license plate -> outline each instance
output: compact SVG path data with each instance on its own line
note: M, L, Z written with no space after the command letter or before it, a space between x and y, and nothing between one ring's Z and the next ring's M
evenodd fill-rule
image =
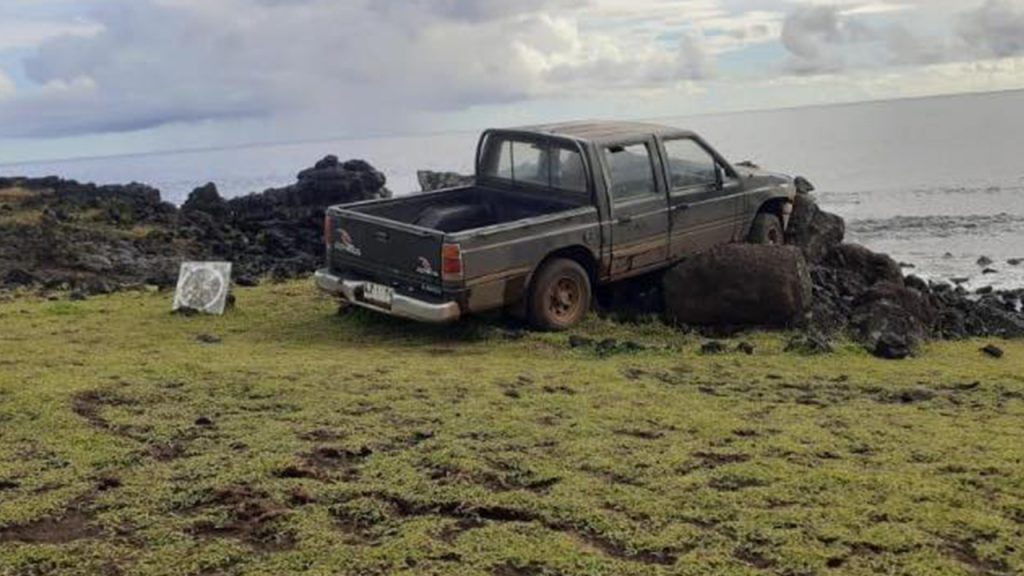
M367 301L371 303L386 307L391 307L394 296L394 289L389 287L377 284L367 283L364 287L363 297Z

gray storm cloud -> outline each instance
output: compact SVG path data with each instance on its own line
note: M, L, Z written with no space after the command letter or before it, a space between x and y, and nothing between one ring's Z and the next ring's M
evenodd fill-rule
M842 5L805 4L792 9L785 18L780 39L790 58L785 68L792 73L803 75L834 73L852 68L921 65L1017 56L1024 53L1024 0L987 0L954 16L947 35L928 35L912 30L913 21L871 25L862 14L846 11ZM927 9L927 4L921 3L919 10Z
M146 129L167 124L238 118L266 118L284 115L319 115L338 132L400 127L409 115L424 111L449 111L553 95L577 87L645 87L699 77L709 69L708 58L695 38L677 48L640 51L599 49L607 41L582 34L573 16L587 3L577 0L525 0L521 2L452 0L377 0L364 3L323 0L220 0L216 2L119 0L98 2L93 16L103 30L91 37L64 37L45 42L24 64L26 76L40 87L0 100L0 137L40 137Z

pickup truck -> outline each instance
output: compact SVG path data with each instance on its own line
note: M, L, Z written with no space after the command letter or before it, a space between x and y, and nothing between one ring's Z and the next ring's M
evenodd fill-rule
M782 243L797 190L806 181L766 172L749 163L732 165L696 133L671 127L638 123L589 121L485 131L478 142L475 184L417 195L330 207L325 216L326 267L315 274L318 287L350 304L399 317L430 323L450 323L465 315L503 308L518 308L538 330L565 330L577 324L589 312L595 287L666 268L690 255L725 242Z

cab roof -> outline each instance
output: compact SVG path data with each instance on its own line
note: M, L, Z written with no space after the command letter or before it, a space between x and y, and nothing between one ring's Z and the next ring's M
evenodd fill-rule
M686 137L695 136L693 132L674 127L650 123L619 121L607 121L588 120L582 121L527 126L508 129L509 132L521 132L547 134L595 144L613 144L631 140L638 140L648 137L653 134L663 137Z

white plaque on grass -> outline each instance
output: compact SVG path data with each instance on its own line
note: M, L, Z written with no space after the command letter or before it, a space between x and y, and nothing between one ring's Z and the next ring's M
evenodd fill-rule
M174 301L173 310L191 309L203 313L215 315L222 315L225 309L230 286L232 264L227 262L187 262L182 264L180 272Z

